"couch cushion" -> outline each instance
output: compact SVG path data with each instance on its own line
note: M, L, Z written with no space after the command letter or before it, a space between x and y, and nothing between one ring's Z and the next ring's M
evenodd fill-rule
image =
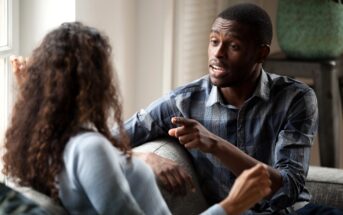
M306 180L306 186L309 190L312 196L311 202L318 204L326 205L338 208L343 209L343 170L339 169L330 168L322 167L310 166L308 176Z
M195 185L196 191L193 193L189 191L186 196L181 197L173 195L168 192L164 189L160 187L161 192L169 208L173 214L198 214L206 209L208 205L201 192L194 169L191 165L192 163L186 151L177 141L168 139L164 139L162 140L158 140L144 144L140 146L133 149L133 151L138 152L153 152L163 157L176 161L179 165L183 166L186 170L191 176Z
M0 214L4 214L19 215L19 214L24 215L34 214L39 215L48 215L48 212L33 201L31 199L27 198L19 192L7 186L3 183L0 183Z
M37 203L40 206L46 210L49 214L54 215L63 215L67 214L66 210L60 205L54 201L49 197L48 196L28 187L23 187L19 186L12 182L7 181L6 185L17 191L21 193L26 197Z

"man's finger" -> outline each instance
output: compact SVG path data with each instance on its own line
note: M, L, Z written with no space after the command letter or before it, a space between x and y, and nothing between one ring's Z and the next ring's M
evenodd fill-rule
M159 175L158 179L163 188L167 190L169 193L171 190L171 188L169 183L168 180L165 175Z
M189 126L194 124L193 120L182 117L172 117L171 122L176 125L178 125Z
M186 196L187 191L187 187L185 183L184 184L184 179L182 175L181 170L176 170L173 175L177 183L176 194L184 196L185 194Z
M196 191L194 182L193 182L192 178L188 173L184 172L180 172L180 173L190 188L192 192L195 192Z
M189 127L182 126L175 128L169 130L168 133L171 136L178 138L185 135L188 135L194 132L194 128L193 127Z
M169 135L173 137L176 137L176 129L178 128L172 128L174 129L170 129L168 132Z

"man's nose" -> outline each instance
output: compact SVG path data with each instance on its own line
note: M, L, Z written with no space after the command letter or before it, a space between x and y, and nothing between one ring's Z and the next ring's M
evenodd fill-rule
M215 56L218 58L223 57L225 54L225 44L219 44L216 48L215 52Z

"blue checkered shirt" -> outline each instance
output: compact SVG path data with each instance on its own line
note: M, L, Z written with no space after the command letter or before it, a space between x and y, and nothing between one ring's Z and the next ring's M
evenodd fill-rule
M318 113L316 96L313 90L308 86L290 78L267 73L262 70L259 82L252 96L238 109L229 104L225 103L217 87L211 84L208 75L185 86L180 87L154 102L144 110L139 111L124 124L135 147L147 141L169 135L168 130L175 127L171 122L171 117L180 116L197 120L210 131L233 144L241 150L258 160L269 165L278 170L282 177L283 185L273 196L270 200L261 202L255 209L256 211L277 210L289 206L298 201L308 201L310 196L304 185L309 165L310 151L318 126ZM235 179L234 174L211 154L202 153L198 150L190 150L205 196L210 203L216 203L226 197Z

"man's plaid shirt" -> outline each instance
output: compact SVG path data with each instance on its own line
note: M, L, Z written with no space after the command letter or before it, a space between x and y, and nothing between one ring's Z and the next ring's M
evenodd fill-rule
M262 70L259 82L253 94L240 109L224 102L217 87L211 84L208 75L185 86L180 87L152 103L149 107L137 113L124 124L131 138L132 144L136 146L150 140L168 135L168 130L174 126L171 122L172 116L180 116L197 120L210 131L233 144L246 153L258 160L271 166L279 171L283 180L283 186L274 194L272 199L261 204L260 211L270 207L276 210L287 207L298 201L309 201L310 195L304 186L309 164L311 146L318 127L318 114L317 101L314 91L308 86L290 78L267 73ZM236 177L212 155L195 150L189 150L194 162L204 194L210 203L216 203L226 197Z

